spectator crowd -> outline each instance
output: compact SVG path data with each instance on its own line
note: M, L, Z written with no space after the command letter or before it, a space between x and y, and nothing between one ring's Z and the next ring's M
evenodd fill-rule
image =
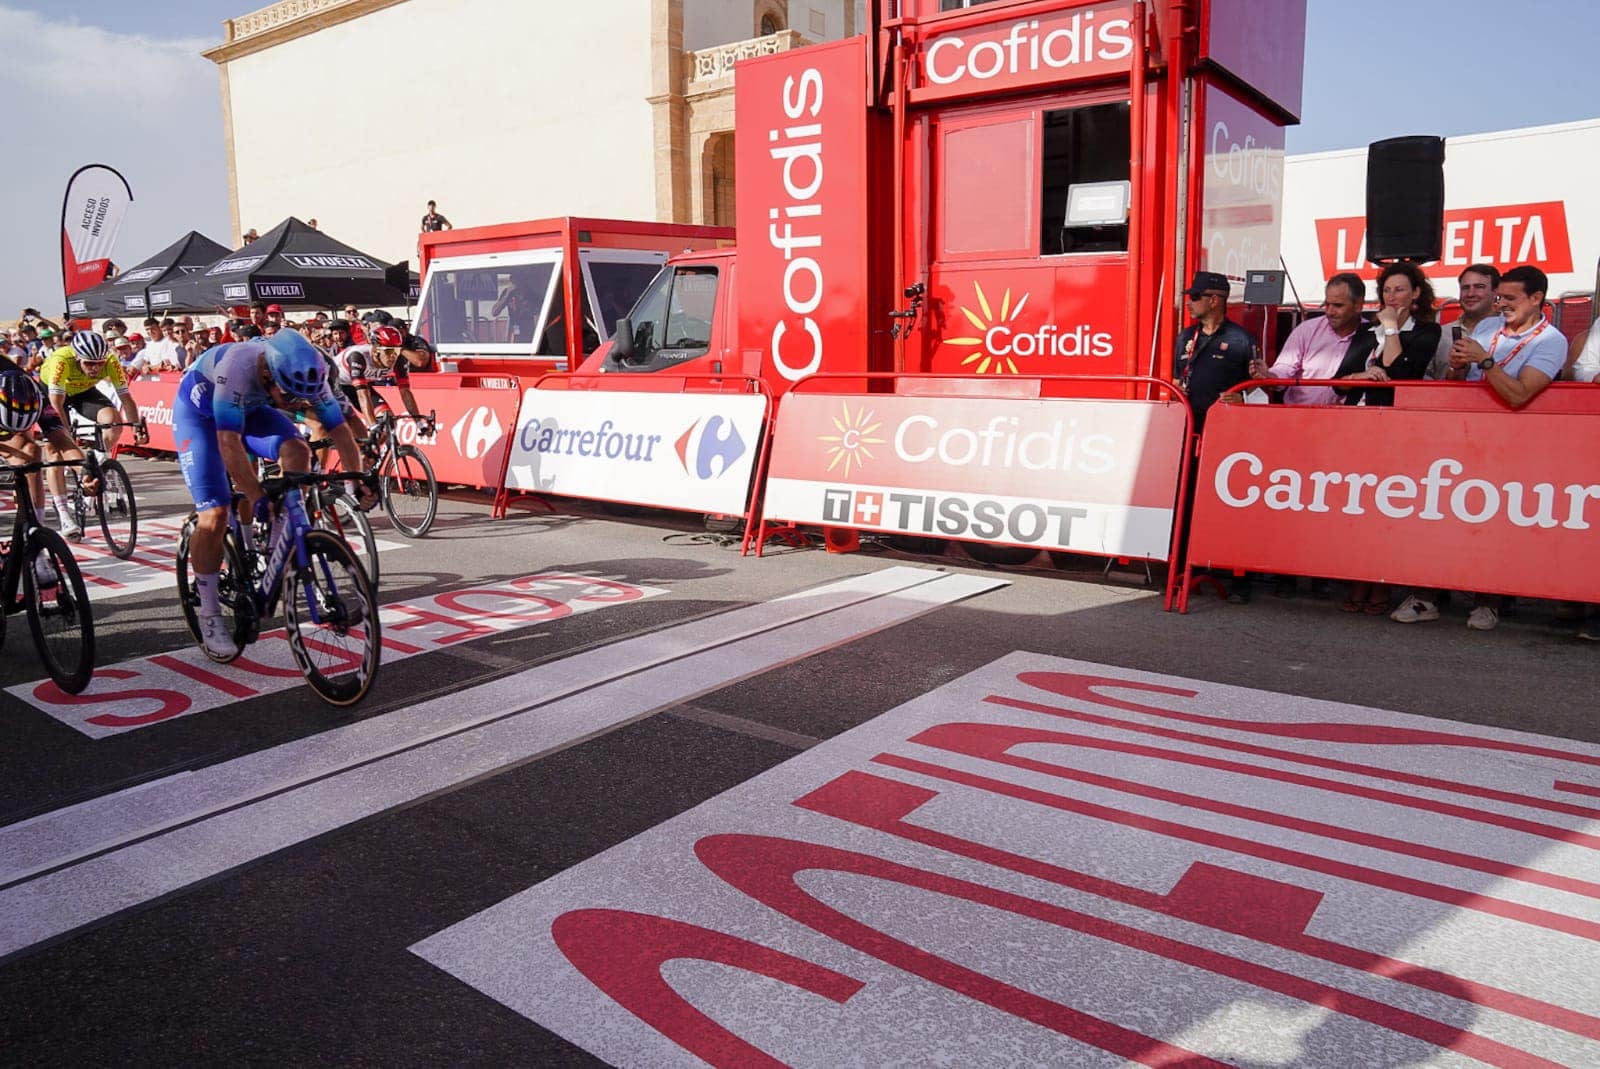
M1557 379L1596 382L1600 377L1600 323L1569 341L1545 313L1549 282L1541 269L1527 264L1504 271L1483 263L1469 265L1459 273L1459 317L1446 327L1439 322L1439 303L1427 278L1416 264L1401 262L1384 265L1376 282L1376 313L1366 315L1367 285L1356 273L1339 273L1326 281L1321 315L1306 319L1291 331L1270 363L1258 353L1254 337L1228 317L1229 281L1219 273L1197 271L1186 294L1192 322L1178 337L1174 373L1187 395L1198 432L1212 404L1243 400L1237 388L1253 380L1265 381L1269 402L1294 406L1354 405L1387 406L1394 404L1393 383L1428 379L1483 382L1512 410L1522 409ZM1382 583L1351 582L1342 609L1408 624L1436 621L1450 592L1425 590L1395 592ZM1465 593L1471 604L1466 626L1478 631L1494 630L1511 600L1494 595ZM1600 606L1558 605L1558 617L1580 621L1579 637L1600 642ZM1233 604L1250 600L1251 576L1231 576L1225 596ZM1296 576L1273 576L1274 593L1291 597L1299 590ZM1311 579L1312 596L1332 597L1332 585L1327 579Z

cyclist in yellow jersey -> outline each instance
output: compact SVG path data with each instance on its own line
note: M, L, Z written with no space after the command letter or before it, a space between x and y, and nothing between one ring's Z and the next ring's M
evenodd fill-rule
M71 344L57 349L46 360L39 373L40 380L47 387L49 401L70 433L72 426L71 413L76 412L80 417L106 425L118 422L109 401L99 388L101 381L109 381L117 394L122 422L137 423L138 413L128 388L128 380L116 356L110 353L105 337L95 331L80 331L72 335ZM80 537L81 531L65 506L65 478L60 468L45 471L52 502L61 520L62 535L69 538ZM107 426L104 439L106 450L113 453L120 436L121 427ZM148 437L136 430L136 441L141 445ZM52 459L56 459L55 450L51 449Z

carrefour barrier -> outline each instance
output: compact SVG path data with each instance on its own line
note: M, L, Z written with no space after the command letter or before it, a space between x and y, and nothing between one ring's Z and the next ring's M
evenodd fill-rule
M1303 407L1218 404L1209 411L1201 447L1187 568L1210 566L1600 603L1600 537L1600 389L1574 384L1554 384L1523 410L1511 410L1483 383L1399 383L1395 407ZM1187 581L1179 607L1187 609Z
M523 393L497 511L502 512L512 493L567 496L698 512L749 516L753 468L764 439L770 396L760 379L746 376L575 375L558 373L545 376Z
M1171 559L1182 531L1176 505L1183 487L1190 420L1179 389L1159 379L1120 376L960 377L884 373L814 376L799 383L780 401L765 478L758 546L771 520L1061 550L1100 556L1161 561ZM1109 380L1148 394L1152 400L1091 399L1069 396L1072 390L1104 386ZM893 387L894 393L861 392L863 382Z
M398 429L401 441L416 445L430 458L438 481L496 490L500 487L521 395L521 382L518 378L443 374L419 374L412 377L412 391L421 413L435 411L438 421L436 434L422 437L410 421L402 421ZM172 432L172 404L182 374L165 373L139 378L130 384L130 391L150 433L149 450L174 454L178 449ZM379 389L396 412L405 411L396 390L387 386Z

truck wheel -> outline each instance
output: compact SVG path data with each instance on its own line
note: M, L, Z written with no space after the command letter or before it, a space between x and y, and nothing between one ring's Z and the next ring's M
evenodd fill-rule
M885 545L894 550L912 555L935 556L943 555L948 545L948 540L938 538L904 535L885 535L884 540Z
M979 561L990 565L1013 566L1025 564L1032 560L1039 552L1036 548L973 542L966 544L965 548L970 556Z

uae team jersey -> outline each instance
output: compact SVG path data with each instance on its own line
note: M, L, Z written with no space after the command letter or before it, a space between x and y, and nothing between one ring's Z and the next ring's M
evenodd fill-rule
M74 350L69 346L57 349L47 358L40 370L40 379L53 393L60 392L72 396L91 390L102 380L109 381L119 393L127 393L127 379L121 364L116 355L109 355L104 369L100 375L91 375L83 369Z
M185 375L179 387L179 399L185 400L203 415L209 416L217 430L243 433L246 414L254 409L275 407L269 388L261 384L259 376L260 359L267 349L259 339L220 344L204 352ZM325 428L333 428L344 423L343 412L325 381L318 395L307 400L311 409Z

